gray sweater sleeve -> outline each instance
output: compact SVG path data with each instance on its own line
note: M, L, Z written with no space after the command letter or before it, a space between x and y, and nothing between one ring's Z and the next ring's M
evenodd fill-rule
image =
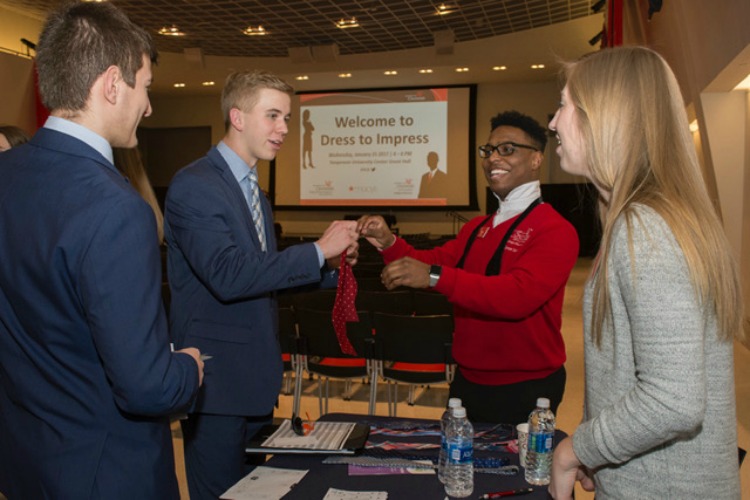
M707 322L706 315L691 284L684 256L665 221L650 209L639 208L631 221L632 246L628 239L627 225L624 220L619 221L613 234L613 247L609 257L609 289L612 299L612 322L604 327L601 349L589 344L586 351L587 391L587 421L580 425L573 438L574 449L581 462L590 468L625 462L680 436L688 436L697 432L706 416L706 371L704 349ZM589 331L585 341L590 344Z

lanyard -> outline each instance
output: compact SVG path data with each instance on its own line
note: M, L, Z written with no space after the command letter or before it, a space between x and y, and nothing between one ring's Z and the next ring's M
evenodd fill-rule
M542 199L540 196L530 204L518 217L510 227L504 236L493 256L488 263L485 272L485 276L499 275L503 252L511 236L515 230L520 224L531 212L534 208L542 203ZM484 226L493 218L495 214L490 214L485 220L476 227L470 236L463 254L456 265L455 268L463 269L466 258L480 230Z

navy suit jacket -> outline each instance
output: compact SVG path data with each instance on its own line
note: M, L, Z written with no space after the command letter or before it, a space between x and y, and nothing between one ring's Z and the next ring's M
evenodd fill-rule
M276 247L270 203L261 195L268 251L263 252L245 199L238 182L215 146L202 158L178 172L170 183L165 208L165 235L168 246L168 273L171 292L170 330L176 346L195 346L214 358L206 361L203 384L193 412L242 416L263 416L272 411L280 390L283 368L278 338L276 291L316 283L328 286L335 285L335 277L322 273L314 243L296 245L279 252Z
M85 499L90 498L179 498L168 415L185 410L191 404L198 387L197 365L187 354L170 354L166 319L160 297L161 266L153 212L110 163L95 150L74 137L42 128L29 143L0 154L0 381L0 490L11 498Z

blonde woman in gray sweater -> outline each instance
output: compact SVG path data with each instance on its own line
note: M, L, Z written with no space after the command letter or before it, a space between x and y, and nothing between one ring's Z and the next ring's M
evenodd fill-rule
M573 435L559 443L554 454L550 494L557 499L570 499L577 479L587 491L595 489L597 499L738 499L740 495L733 368L733 337L745 341L742 325L744 314L737 268L701 174L678 84L666 62L656 53L643 47L604 49L565 66L566 82L560 107L549 126L558 136L557 153L564 171L586 176L599 190L603 234L601 248L585 290L584 307L586 391L583 421Z

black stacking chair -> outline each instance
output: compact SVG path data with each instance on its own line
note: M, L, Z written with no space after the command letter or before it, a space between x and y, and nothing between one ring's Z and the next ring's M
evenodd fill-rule
M351 383L353 379L370 379L374 371L372 359L372 328L369 315L364 311L358 311L359 322L347 323L347 335L358 356L347 355L342 352L334 328L330 311L321 311L302 307L295 310L300 340L300 360L305 371L318 377L319 382L318 393L321 416L328 412L329 380L332 378L345 380L344 400L350 399ZM374 414L374 400L370 400L369 414ZM323 405L323 383L325 383L325 412Z
M382 312L394 314L411 315L414 311L412 294L411 290L377 291L363 290L358 292L356 301L357 309L369 311L371 314L375 312Z
M453 318L449 315L416 316L406 315L398 315L375 312L373 316L375 365L378 375L387 382L389 416L396 416L398 382L406 383L412 386L446 382L452 382L455 368L451 354L453 331ZM410 402L413 402L413 392L410 392ZM393 398L390 392L393 387Z
M440 315L442 314L453 315L453 306L448 300L446 296L440 293L432 291L428 291L414 290L413 295L414 315Z
M292 415L299 415L299 410L301 395L302 373L302 367L299 359L297 326L294 312L291 308L285 307L278 308L279 326L279 340L281 348L284 371L284 379L283 392L288 395L290 392L291 381L294 380L293 404Z

